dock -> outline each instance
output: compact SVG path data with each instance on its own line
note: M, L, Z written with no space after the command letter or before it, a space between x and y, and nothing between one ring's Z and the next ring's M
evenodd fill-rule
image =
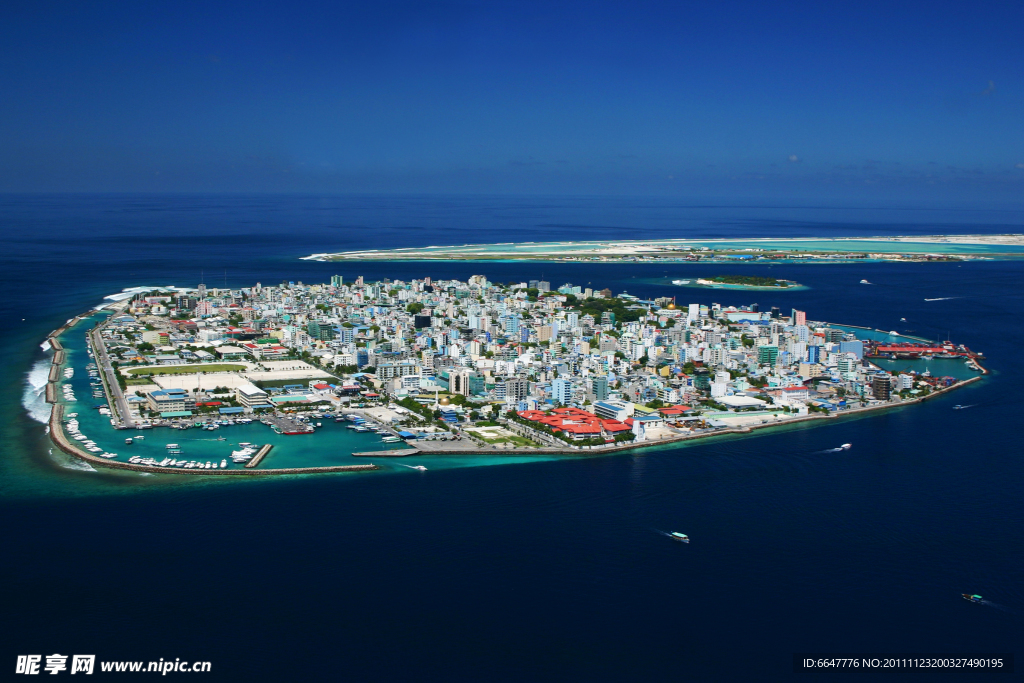
M256 468L266 455L273 448L273 444L267 444L262 446L253 458L249 462L245 464L245 468Z
M403 457L417 455L421 453L421 451L415 448L406 448L404 449L385 450L365 452L353 452L351 455L355 457Z

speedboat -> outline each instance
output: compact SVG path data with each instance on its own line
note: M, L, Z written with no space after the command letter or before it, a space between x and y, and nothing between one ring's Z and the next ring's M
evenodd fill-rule
M687 535L679 532L671 532L670 536L673 540L685 543L689 543L690 539Z
M847 450L851 448L853 444L848 443L844 443L839 447L843 450Z
M982 596L975 594L961 594L964 599L974 603L981 603L983 600Z
M859 282L862 284L871 284L867 279L863 279Z

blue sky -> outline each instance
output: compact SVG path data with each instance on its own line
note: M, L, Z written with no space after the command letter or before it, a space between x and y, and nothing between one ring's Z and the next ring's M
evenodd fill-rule
M228 191L635 194L703 197L1021 200L1024 182L1024 5L1017 3L713 3L491 2L382 3L26 3L5 13L0 40L0 191Z

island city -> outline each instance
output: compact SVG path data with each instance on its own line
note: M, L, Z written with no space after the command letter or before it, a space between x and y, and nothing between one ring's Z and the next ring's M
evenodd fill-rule
M535 280L498 284L479 274L467 280L350 281L336 275L326 284L291 282L238 289L172 287L130 290L98 310L76 318L49 337L54 353L46 397L52 405L51 436L61 451L106 467L200 474L279 474L374 470L381 466L364 460L422 455L494 454L577 455L619 451L912 404L981 377L983 355L961 345L812 320L804 310L676 303L672 297L643 300L632 295ZM313 444L289 438L314 434ZM89 392L93 405L78 400L81 392Z

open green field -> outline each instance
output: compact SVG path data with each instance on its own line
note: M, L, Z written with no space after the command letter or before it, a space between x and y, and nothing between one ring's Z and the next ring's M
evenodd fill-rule
M188 374L192 374L200 372L208 373L215 372L225 372L244 371L248 366L236 364L193 364L191 365L153 366L131 368L126 371L130 374L135 375Z

